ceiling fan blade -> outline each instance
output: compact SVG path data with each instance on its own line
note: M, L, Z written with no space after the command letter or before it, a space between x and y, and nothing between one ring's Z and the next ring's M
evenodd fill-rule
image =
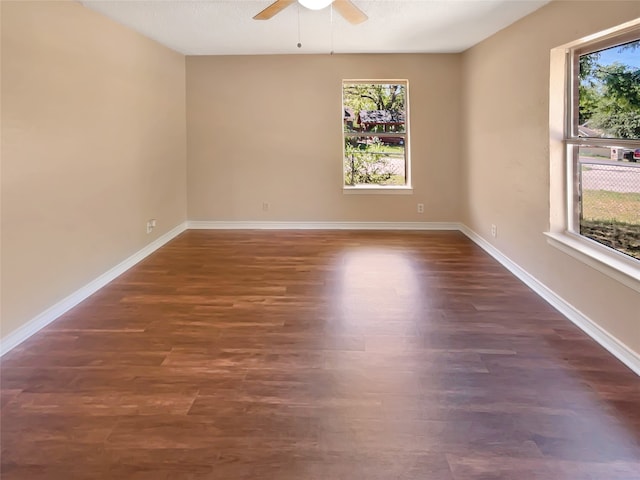
M368 16L363 12L350 0L334 0L333 5L336 10L350 23L355 25L363 22L368 19Z
M271 18L296 1L297 0L277 0L270 5L253 17L254 20L267 20Z

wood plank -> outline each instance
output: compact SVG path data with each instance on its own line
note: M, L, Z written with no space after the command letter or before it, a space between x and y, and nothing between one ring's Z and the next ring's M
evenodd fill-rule
M635 375L461 234L452 232L244 231L187 231L4 357L1 363L2 479L246 479L263 478L307 480L340 478L461 480L474 479L575 479L640 480L640 382Z

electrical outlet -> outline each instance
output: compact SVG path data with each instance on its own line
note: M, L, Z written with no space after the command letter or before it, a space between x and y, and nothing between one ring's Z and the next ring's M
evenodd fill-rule
M497 226L494 224L492 224L491 227L491 233L492 237L496 238L497 236Z
M424 213L424 204L422 203L418 203L417 206L417 213L422 214Z
M270 205L268 202L263 202L262 205L262 210L265 212L269 211Z
M146 224L146 233L148 234L152 232L152 231L156 226L156 219L150 219Z

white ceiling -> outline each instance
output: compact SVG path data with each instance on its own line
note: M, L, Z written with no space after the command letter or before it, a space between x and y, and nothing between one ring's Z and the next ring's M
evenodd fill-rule
M359 25L351 25L330 8L314 12L294 3L269 21L256 21L251 18L270 4L270 0L200 0L84 0L82 4L115 20L170 48L187 55L286 54L303 53L433 53L458 52L466 49L546 4L550 0L354 0L355 4L368 15L369 20ZM298 39L302 44L302 48L297 48Z

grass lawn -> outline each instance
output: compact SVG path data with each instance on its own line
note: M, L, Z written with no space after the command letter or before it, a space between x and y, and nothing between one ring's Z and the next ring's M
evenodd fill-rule
M405 180L403 175L393 175L386 183L385 181L385 185L405 185Z
M583 218L580 225L580 233L585 236L640 260L640 193L625 193L597 190L583 190Z
M611 149L608 147L580 147L579 152L580 157L587 157L609 159L611 158Z
M583 190L582 213L584 219L595 220L623 222L629 224L633 224L640 225L640 193L624 193L599 190Z
M383 145L382 150L386 153L394 153L400 155L404 155L405 146L401 145Z

